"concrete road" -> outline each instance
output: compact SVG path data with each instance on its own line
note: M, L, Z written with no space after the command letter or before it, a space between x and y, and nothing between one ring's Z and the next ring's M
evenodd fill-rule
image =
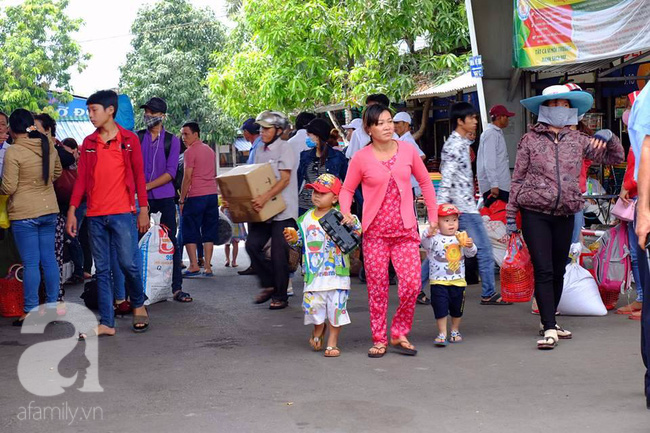
M555 351L539 352L535 346L538 318L530 314L530 305L479 306L480 288L470 286L462 330L466 341L443 349L432 347L435 330L433 312L429 306L418 306L411 340L420 349L416 358L389 353L382 359L369 359L365 353L371 344L365 287L355 283L348 308L353 322L342 331L340 344L343 354L336 360L311 351L307 342L310 329L302 324L299 276L294 279L297 294L287 310L275 311L250 303L258 288L255 277L238 277L235 269L223 267L222 249L216 253L214 278L186 280L186 288L196 300L189 305L166 301L150 307L151 330L139 336L130 331L130 317L118 319L118 336L99 339L99 379L103 393L79 392L88 363L84 354L86 343L79 343L58 365L58 373L69 378L79 371L76 383L59 396L41 398L27 392L18 380L17 367L21 356L32 344L75 334L71 324L50 324L43 335L26 335L10 325L11 319L0 319L0 432L359 432L650 432L650 412L646 411L642 387L643 367L639 353L639 323L611 313L608 317L560 317L560 323L575 333L573 341L563 341ZM68 289L67 301L77 303L81 289L80 285ZM391 308L394 312L396 289L392 287ZM238 270L248 266L245 256ZM47 347L42 349L43 359L48 359ZM57 365L50 366L52 375L57 372Z

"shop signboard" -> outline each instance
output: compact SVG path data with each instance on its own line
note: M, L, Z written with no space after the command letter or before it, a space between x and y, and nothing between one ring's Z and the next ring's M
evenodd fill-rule
M647 0L514 0L514 18L513 67L526 68L538 66L578 63L615 57L650 49L650 8Z

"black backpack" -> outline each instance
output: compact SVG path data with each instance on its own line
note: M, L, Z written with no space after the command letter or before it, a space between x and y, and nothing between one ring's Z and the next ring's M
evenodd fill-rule
M175 201L178 202L180 197L180 194L184 172L182 164L178 164L176 175L172 182L174 186L175 192ZM164 144L165 158L168 159L169 157L172 141L174 135L167 131L165 131ZM137 134L141 144L142 143L144 136L147 131L143 129L138 131Z

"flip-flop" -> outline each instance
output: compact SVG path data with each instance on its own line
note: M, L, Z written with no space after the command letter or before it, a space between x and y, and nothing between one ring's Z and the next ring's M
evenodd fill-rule
M223 266L228 267L232 266L229 264L231 263L227 263Z
M501 299L501 294L499 293L495 293L494 295L487 300L481 299L480 304L483 305L512 305L512 303L510 302L506 302Z
M375 345L369 350L376 349L375 353L368 352L368 357L371 358L381 358L385 355L387 351L387 347L385 346L379 346Z
M232 265L233 268L236 268L240 265L235 264Z
M185 271L182 273L182 277L184 278L197 276L201 274L201 271Z
M214 277L214 273L212 272L204 272L201 274L203 277L207 277L209 278Z
M396 344L392 344L391 342L391 348L396 352L403 355L410 356L414 356L417 354L417 350L406 347L404 345L408 343L404 341L400 341Z

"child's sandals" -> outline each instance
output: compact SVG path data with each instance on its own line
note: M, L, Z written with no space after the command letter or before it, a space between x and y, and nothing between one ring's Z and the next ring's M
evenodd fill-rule
M460 332L458 331L451 331L449 342L450 340L450 343L459 343L463 341L463 338Z
M319 352L322 348L324 343L324 339L326 330L326 325L325 325L322 332L320 336L315 336L314 331L312 331L311 336L309 340L309 343L313 350Z
M325 357L339 357L341 353L341 351L338 347L334 346L335 347L328 346L325 351L324 354Z
M440 347L446 347L448 344L447 336L441 333L436 337L434 341L434 345Z

